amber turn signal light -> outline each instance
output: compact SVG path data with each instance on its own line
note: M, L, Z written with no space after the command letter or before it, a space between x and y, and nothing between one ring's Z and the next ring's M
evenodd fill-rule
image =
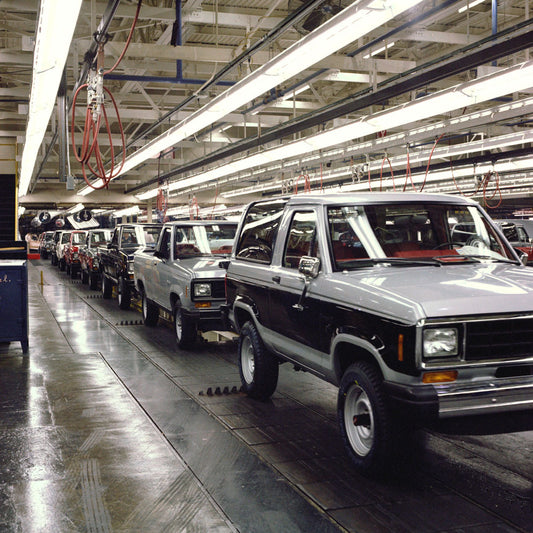
M422 379L423 383L437 383L452 382L456 380L458 375L458 371L436 371L432 372L428 372L424 373Z
M207 308L211 307L211 302L196 302L195 304L195 308Z

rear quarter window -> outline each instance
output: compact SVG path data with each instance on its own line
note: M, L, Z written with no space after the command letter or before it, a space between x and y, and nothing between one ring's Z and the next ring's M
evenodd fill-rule
M235 255L237 258L266 264L270 264L272 260L272 254L286 200L275 200L277 201L259 202L251 206L245 216L243 223L241 234L238 241Z

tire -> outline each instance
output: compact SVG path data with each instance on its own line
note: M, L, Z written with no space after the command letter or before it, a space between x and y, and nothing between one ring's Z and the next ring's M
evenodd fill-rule
M89 286L90 290L98 290L98 285L99 277L97 273L92 272L88 274Z
M80 275L81 281L83 284L87 284L89 281L89 273L86 271L82 269L80 271Z
M159 309L157 305L156 305L147 298L144 290L141 291L142 305L142 314L145 327L146 326L154 326L157 324L159 316Z
M65 271L66 267L66 264L64 259L60 259L59 262L59 267L60 271Z
M254 324L250 320L243 325L240 334L238 347L239 365L239 371L242 384L247 395L255 399L261 400L265 400L271 397L277 386L279 371L279 362L266 348Z
M57 262L57 258L55 254L55 253L51 255L51 264L52 266L56 266Z
M196 324L189 318L183 314L181 306L177 304L174 309L174 327L177 343L179 348L188 348L195 342L197 335L197 331Z
M112 284L110 280L103 274L102 275L101 279L102 291L102 295L104 299L110 299L112 296Z
M348 367L341 380L338 396L337 413L341 434L346 451L356 468L363 473L380 474L390 465L394 455L394 440L393 418L387 405L380 374L374 366L366 362L357 362Z
M130 287L126 283L123 277L119 278L117 293L117 299L119 307L124 310L129 309L131 302L131 291Z
M65 271L68 276L70 276L71 268L69 264L65 262Z
M75 266L71 264L69 268L69 271L71 279L75 279L77 276L77 268L73 267Z

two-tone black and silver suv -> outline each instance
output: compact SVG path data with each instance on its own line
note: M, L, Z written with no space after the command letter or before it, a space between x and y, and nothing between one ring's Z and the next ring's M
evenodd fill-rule
M279 363L288 362L338 386L338 419L345 448L357 467L364 471L377 471L389 464L406 429L454 420L490 420L491 431L501 430L499 417L514 422L514 429L530 429L533 424L533 273L480 206L473 201L453 196L409 193L370 193L364 194L297 195L289 199L264 200L249 205L242 218L227 272L227 312L234 329L240 333L239 366L244 389L255 399L268 399L277 387Z

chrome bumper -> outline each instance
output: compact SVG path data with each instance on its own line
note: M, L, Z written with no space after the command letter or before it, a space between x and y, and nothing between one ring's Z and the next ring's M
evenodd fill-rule
M447 418L461 416L522 410L533 409L533 375L511 378L500 378L479 383L439 385L435 387L438 399L438 418Z

